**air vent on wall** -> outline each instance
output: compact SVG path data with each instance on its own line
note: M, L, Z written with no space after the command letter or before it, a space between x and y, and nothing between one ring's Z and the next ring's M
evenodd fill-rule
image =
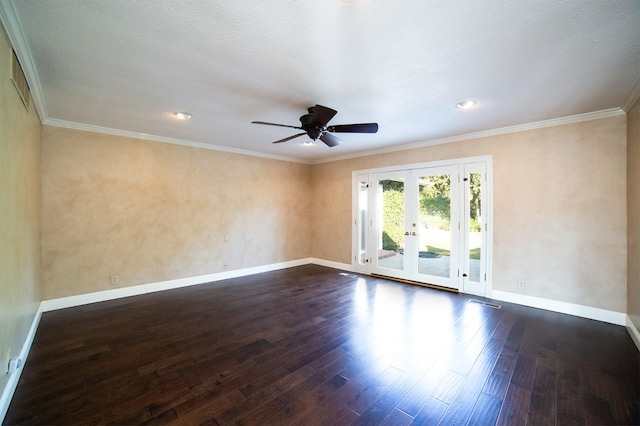
M15 52L12 48L11 73L11 80L16 88L21 99L28 112L29 107L30 90L25 77L21 66Z

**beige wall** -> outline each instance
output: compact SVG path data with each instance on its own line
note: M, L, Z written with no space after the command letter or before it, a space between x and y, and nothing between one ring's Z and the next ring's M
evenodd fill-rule
M351 264L351 172L356 170L482 155L492 155L494 168L494 224L493 289L529 295L621 312L626 312L626 257L626 116L616 117L459 142L316 165L312 170L313 193L312 256ZM526 280L526 291L517 290L518 279Z
M43 299L220 272L225 261L231 270L271 263L310 257L351 264L351 174L353 170L491 154L494 162L494 289L623 312L627 310L626 235L626 116L622 116L310 166L153 142L44 126L42 139L43 201L42 223ZM516 289L519 279L527 280L526 291ZM118 285L110 285L109 275L119 275Z
M310 256L310 166L306 165L149 141L43 126L42 137L42 171L43 175L42 224L43 299L49 299L109 289L222 272L224 262L232 270L304 258ZM118 285L110 284L110 275L119 275Z
M628 128L627 132L628 146L628 242L628 258L627 313L636 328L640 330L640 101L637 101L628 114Z
M40 124L35 108L31 105L29 112L26 111L9 76L11 48L3 31L0 28L0 392L5 386L9 377L6 373L9 355L16 356L20 353L40 301L40 246L39 221L40 199Z

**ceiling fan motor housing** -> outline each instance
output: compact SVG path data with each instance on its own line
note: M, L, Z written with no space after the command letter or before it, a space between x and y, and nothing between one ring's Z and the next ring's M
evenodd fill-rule
M304 115L300 117L301 126L307 133L310 138L315 141L326 131L325 127L317 123L313 123L313 113L314 107L311 107L308 109L309 113Z

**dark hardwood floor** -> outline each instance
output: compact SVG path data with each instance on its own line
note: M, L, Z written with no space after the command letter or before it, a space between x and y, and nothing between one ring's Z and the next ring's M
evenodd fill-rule
M508 425L639 424L640 355L624 327L510 304L498 309L471 301L471 297L309 265L257 275L45 313L5 420L6 424L240 424L244 425L283 424L339 425L343 424Z

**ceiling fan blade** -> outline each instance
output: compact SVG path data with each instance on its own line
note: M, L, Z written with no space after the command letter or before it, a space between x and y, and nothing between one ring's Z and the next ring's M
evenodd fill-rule
M330 132L351 133L376 133L378 130L378 123L360 123L358 124L350 124L330 126L326 129Z
M298 134L273 142L274 144L279 143L286 142L293 139L303 135L306 135L306 132Z
M302 127L298 126L285 125L281 124L267 122L259 121L253 121L250 123L255 124L257 124L275 126L284 127L298 129L302 129Z
M319 139L323 141L324 143L330 147L333 147L341 144L342 142L343 141L330 133L326 132L321 135Z
M316 105L313 110L312 117L312 122L325 126L337 113L337 111L327 107L320 105Z

